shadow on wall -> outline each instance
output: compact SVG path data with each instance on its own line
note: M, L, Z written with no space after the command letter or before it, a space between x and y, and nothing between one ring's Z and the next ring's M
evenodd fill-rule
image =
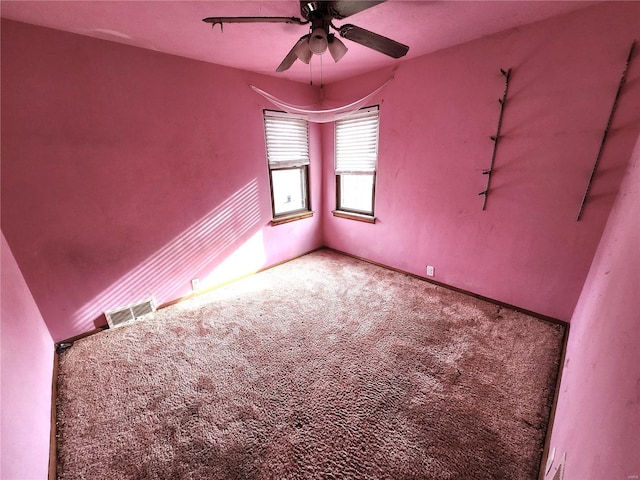
M220 259L224 254L231 255L230 248L247 239L250 234L254 234L252 238L256 238L255 231L260 221L260 214L257 179L254 179L233 194L209 213L140 264L80 308L74 314L70 322L72 330L86 330L91 328L91 322L95 328L105 324L104 311L134 302L151 296L159 303L175 299L171 296L184 289L184 285L214 262L221 263ZM264 246L252 241L247 243L253 247L251 259L257 265L250 265L256 270L263 266L265 261Z

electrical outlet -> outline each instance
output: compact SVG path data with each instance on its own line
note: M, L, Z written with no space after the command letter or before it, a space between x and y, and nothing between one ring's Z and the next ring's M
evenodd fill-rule
M430 277L433 277L435 274L435 270L434 266L428 265L426 267L426 275Z
M554 462L556 450L554 446L553 448L549 454L547 460L545 470L545 475L548 474L552 467Z
M195 278L191 280L192 291L193 290L198 290L200 286L199 282L200 282L198 278Z
M565 471L566 457L567 456L566 452L564 452L559 465L556 470L554 475L551 480L563 480Z

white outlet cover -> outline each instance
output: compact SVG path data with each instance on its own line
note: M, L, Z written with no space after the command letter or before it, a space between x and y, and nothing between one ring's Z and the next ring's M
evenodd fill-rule
M191 283L192 287L192 290L197 290L199 287L199 279L197 278L193 279L192 279Z
M426 273L428 277L429 276L433 277L435 273L435 269L434 266L427 265L426 269Z
M552 466L555 458L555 454L556 450L554 446L547 459L545 471L545 474L548 474L551 469Z

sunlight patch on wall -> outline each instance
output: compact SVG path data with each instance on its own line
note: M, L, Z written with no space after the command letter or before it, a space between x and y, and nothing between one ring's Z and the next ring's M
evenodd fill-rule
M264 247L263 232L259 231L215 268L211 274L207 276L203 283L205 287L215 286L237 277L257 272L261 268L265 265L267 259Z
M200 289L205 291L226 285L258 272L266 265L267 260L262 231L258 231L246 242L215 268L212 273L200 281ZM259 277L253 277L253 282L244 282L235 286L233 290L227 294L232 296L237 295L239 291L246 292L259 290L271 284L264 280ZM178 309L190 309L198 305L204 305L211 301L205 293L192 298L187 302L182 302L172 307ZM228 298L224 291L217 291L216 298Z
M174 299L179 293L200 270L215 261L241 238L259 225L260 213L257 179L254 179L223 202L200 220L174 239L89 302L76 311L73 318L74 327L89 324L107 310L152 296L158 304ZM260 261L264 262L264 253L252 259L255 265ZM260 236L257 241L262 241Z

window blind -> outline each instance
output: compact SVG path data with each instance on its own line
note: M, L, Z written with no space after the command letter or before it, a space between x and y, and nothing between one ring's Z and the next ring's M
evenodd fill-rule
M377 167L379 126L379 107L369 107L361 110L335 123L335 164L337 174L348 173L375 172Z
M265 111L264 117L267 157L270 168L279 168L296 167L309 164L308 133L308 129L307 120L284 113L271 111Z

